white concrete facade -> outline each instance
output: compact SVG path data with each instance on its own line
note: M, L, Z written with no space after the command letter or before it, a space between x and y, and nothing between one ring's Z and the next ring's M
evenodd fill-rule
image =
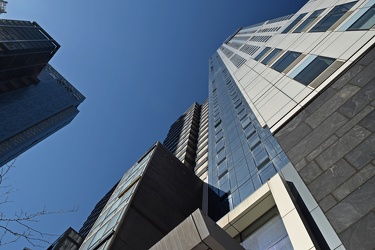
M261 124L270 128L273 133L280 127L307 103L317 95L354 62L369 48L375 43L375 28L348 31L347 29L365 13L369 8L375 4L375 0L361 0L357 1L347 0L311 0L292 17L288 16L283 20L276 22L272 20L240 30L229 42L218 49L218 53L235 80L239 88L253 110ZM293 79L317 57L325 57L335 60L328 67L311 82L307 84L303 84ZM337 6L349 3L350 8L324 32L312 32L311 30ZM288 52L297 52L301 55L281 72L274 70L275 62ZM261 63L270 53L279 48L279 53L265 64ZM295 32L300 25L308 19L312 21L299 32ZM266 47L271 48L261 58L255 59ZM316 18L309 18L311 14L318 10L322 11ZM305 14L302 19L290 27L288 26L301 15ZM291 28L286 34L283 30ZM242 58L240 62L238 58Z

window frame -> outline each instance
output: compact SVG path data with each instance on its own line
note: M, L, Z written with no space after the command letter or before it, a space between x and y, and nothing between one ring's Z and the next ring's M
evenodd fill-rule
M339 5L338 5L333 8L312 28L311 28L309 32L325 32L331 28L335 23L349 11L358 1L354 1L352 2L347 3Z

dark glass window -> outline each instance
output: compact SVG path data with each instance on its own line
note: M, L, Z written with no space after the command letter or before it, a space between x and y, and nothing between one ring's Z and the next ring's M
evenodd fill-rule
M270 50L270 47L265 47L267 48L263 48L265 49L257 55L254 59L254 60L258 61L262 56Z
M302 32L302 30L315 20L324 10L325 9L320 9L322 10L317 10L312 13L306 20L293 31L293 33L298 33Z
M370 9L365 12L357 21L348 28L348 30L367 30L371 28L375 25L375 5L373 5Z
M287 68L293 61L301 55L301 53L289 51L285 53L280 59L275 62L271 68L275 69L276 71L281 72Z
M296 76L293 78L297 81L305 85L309 84L317 77L331 64L336 60L332 58L322 57L317 57L305 68Z
M266 65L276 56L281 52L281 49L275 49L261 62Z
M285 33L289 32L301 19L308 13L302 13L304 14L300 14L287 28L282 32L280 33Z
M352 3L348 3L341 5L339 5L335 7L325 16L309 31L312 32L325 32L349 10L356 2L350 2Z

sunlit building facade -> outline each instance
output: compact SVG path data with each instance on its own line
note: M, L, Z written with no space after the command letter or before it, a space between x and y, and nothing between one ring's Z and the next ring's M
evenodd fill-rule
M239 29L225 41L209 60L208 100L201 105L195 103L172 125L164 144L181 162L187 173L198 175L200 179L200 210L195 210L186 217L173 221L178 224L155 237L152 249L322 249L375 249L375 128L375 0L310 0L297 13L266 21ZM132 197L140 186L154 187L139 181L143 179L153 162L152 149L124 176L122 187L112 196L80 249L120 249L108 239L121 239L122 244L131 238L133 232L115 227L132 223L139 217L127 212L133 198L123 201L122 194ZM159 183L168 185L174 189L173 194L179 188L185 189L185 184L174 177L174 155L169 155L170 162L155 167L155 171L170 171L169 182L154 175ZM143 200L148 202L150 211L141 213L152 217L159 207L153 195L143 195ZM153 221L153 227L158 227L175 217L158 214L159 222ZM148 225L137 229L138 239L150 234ZM191 203L189 199L175 201L171 206ZM147 249L152 246L132 245L136 249ZM114 213L119 213L114 222L110 219ZM161 191L152 187L155 196ZM186 164L187 156L191 161Z
M374 111L374 71L375 1L323 1L309 1L297 13L263 22L240 29L230 36L209 60L209 131L207 197L202 203L208 203L206 213L230 235L247 249L374 249L375 243L372 236L375 232L374 201L368 197L374 197L375 184Z

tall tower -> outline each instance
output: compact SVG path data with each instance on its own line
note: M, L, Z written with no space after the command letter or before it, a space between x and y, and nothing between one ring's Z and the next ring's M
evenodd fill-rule
M225 249L219 240L229 236L247 249L373 249L375 245L375 129L375 0L361 0L357 1L311 0L295 14L269 20L239 29L225 41L209 60L209 99L201 106L195 103L172 126L164 143L182 161L203 180L203 208L222 230L212 229L216 226L203 213L195 211L162 238L152 247L159 250L180 248ZM117 231L125 241L132 236L142 238L142 231L137 236L130 230L107 231L114 227L104 212L91 234L93 241L85 240L86 246L107 248L109 240ZM130 181L125 180L124 191L118 191L117 199L134 190L132 185L154 187L138 180L144 178L140 170L130 170L129 175L136 172ZM141 195L143 200L149 202L148 206L142 206L142 215L153 217L161 199ZM179 174L180 168L174 166L173 156L162 164L164 173ZM135 166L148 162L150 171L153 165L160 162L154 153L150 158L148 152ZM157 214L153 226L157 228L164 224L164 215ZM187 185L180 181L167 183L174 191ZM108 215L112 210L112 204L118 202L115 194L107 205ZM165 183L156 170L152 178L158 183ZM139 218L137 213L127 213L127 220ZM190 205L189 198L175 203ZM157 194L166 192L150 189ZM196 160L187 163L187 158Z
M0 165L5 164L58 130L70 123L79 112L77 108L82 101L86 98L51 66L47 64L38 77L39 83L31 86L0 94Z
M172 124L169 131L167 136L163 143L164 146L180 160L180 161L193 170L195 166L195 161L196 153L200 119L201 107L198 103L193 103L191 107Z
M374 178L372 174L363 179L359 177L366 171L374 172L375 167L374 130L371 124L375 124L374 115L374 64L375 6L373 1L319 1L309 1L297 13L241 28L228 38L210 59L209 99L210 116L208 185L221 197L209 198L211 216L231 235L242 239L244 246L251 243L259 232L273 229L257 225L253 220L271 220L268 214L271 208L262 201L267 195L261 195L263 189L267 189L276 207L276 218L284 224L290 243L295 249L308 249L313 246L327 249L360 247L370 250L375 244L370 234L375 233L375 226L374 203L366 198L375 195ZM297 233L291 229L290 220L294 223L294 229L299 228L299 237L306 237L305 243L300 245L295 239ZM256 203L263 204L262 216L256 215L255 208L260 206ZM248 213L248 222L235 216L239 214L243 217ZM284 202L290 199L290 206L287 210ZM264 245L259 249L271 247Z
M35 22L2 19L0 21L0 93L3 93L12 90L35 84L39 81L37 77L42 70L57 51L60 46L56 41Z
M0 167L69 123L79 112L77 108L82 101L86 98L76 89L48 63L60 46L56 41L35 22L0 19L0 26L0 149Z
M4 0L0 0L0 14L4 13L8 13L6 11L6 6L8 2Z
M202 197L202 181L163 146L159 143L156 143L126 172L115 189L97 220L82 244L80 249L148 249L175 227L198 208L201 207Z

